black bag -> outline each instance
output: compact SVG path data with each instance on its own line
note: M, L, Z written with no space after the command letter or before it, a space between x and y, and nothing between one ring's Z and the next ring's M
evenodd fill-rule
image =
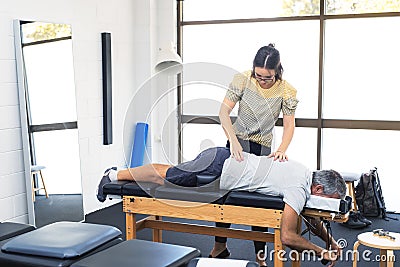
M386 220L386 209L379 178L376 166L367 173L362 174L360 180L355 189L355 195L356 201L358 208L362 215L369 217L380 217Z

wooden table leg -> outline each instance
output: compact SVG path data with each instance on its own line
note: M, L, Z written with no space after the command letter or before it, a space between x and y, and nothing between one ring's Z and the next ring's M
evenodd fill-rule
M152 229L153 235L153 241L156 242L162 242L162 230L158 229ZM161 222L162 218L161 216L160 216L155 216L155 220L160 220Z
M126 240L136 239L136 223L135 214L131 213L125 213L126 215Z
M296 251L296 253L292 253L291 255L292 259L291 257L292 263L292 267L300 267L301 265L301 252Z
M395 260L395 256L393 250L387 250L386 256L387 258L387 267L393 267L394 265Z
M281 230L279 229L274 229L274 251L275 249L274 258L274 266L277 267L282 267L284 266L284 262L282 261L282 257L286 256L284 255L286 254L282 254L283 250L283 246L281 240Z
M353 267L357 267L357 261L359 260L358 249L359 245L360 245L359 241L357 241L354 243L353 250Z
M46 186L45 185L44 178L40 169L39 172L41 178L43 189L44 189L46 198L50 197L49 196L47 192Z
M385 264L387 260L386 256L387 258L387 251L384 249L380 249L380 258L379 265L380 267L384 267L387 265Z

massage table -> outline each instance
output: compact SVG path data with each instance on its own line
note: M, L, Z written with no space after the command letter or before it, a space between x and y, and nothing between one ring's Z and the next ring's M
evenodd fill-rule
M164 266L175 267L179 267L193 259L200 256L200 252L195 248L154 242L141 240L133 240L123 241L120 237L122 231L112 226L86 223L72 222L58 222L41 227L38 229L15 235L11 238L0 241L0 266L15 267L48 267L61 266L82 267L86 266L107 267L113 266L124 267Z
M219 180L216 176L197 175L197 187L180 187L167 182L163 185L145 182L115 181L104 185L103 192L111 199L121 198L123 202L123 209L126 219L126 240L135 239L138 231L147 228L152 229L153 241L162 243L162 230L181 232L250 240L262 241L274 244L274 251L284 250L280 236L281 217L283 212L284 204L282 197L266 195L254 192L238 191L227 191L219 188ZM352 200L348 198L344 200L338 200L334 204L335 210L316 209L312 207L306 207L301 215L318 218L328 221L343 222L347 221ZM219 222L243 225L266 227L274 229L274 233L228 228L222 228L206 225L167 221L162 217L176 218L214 222ZM274 253L274 267L284 267L284 262L279 259L278 253ZM138 221L136 219L136 214L144 214L148 216ZM300 261L294 261L291 266L300 266ZM298 231L301 232L301 220L299 215Z
M94 253L96 253L109 247L122 242L120 230L111 226L71 222L57 222L4 240L0 242L0 266L17 267L31 266L36 267L65 266L69 266L76 261Z

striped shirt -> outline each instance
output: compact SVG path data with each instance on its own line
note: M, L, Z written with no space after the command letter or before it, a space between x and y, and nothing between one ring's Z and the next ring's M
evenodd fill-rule
M238 116L233 126L235 132L238 138L252 141L267 147L271 147L272 143L273 135L272 131L281 111L285 115L294 115L297 107L298 100L296 97L297 90L285 80L276 80L275 84L270 89L263 89L259 84L256 79L251 76L251 71L247 71L243 73L235 75L228 89L225 97L235 103L239 102Z

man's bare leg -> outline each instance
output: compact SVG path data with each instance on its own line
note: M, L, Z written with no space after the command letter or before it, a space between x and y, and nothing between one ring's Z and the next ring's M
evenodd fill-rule
M103 186L106 184L116 180L124 180L142 182L150 182L158 184L163 185L167 170L172 167L171 165L161 164L148 164L146 165L119 171L115 173L117 168L114 167L107 169L100 181L97 190L96 197L100 202L104 202L106 199L106 195L103 194Z
M151 182L163 185L167 170L172 167L172 165L162 164L149 164L141 166L118 171L117 176L117 180L125 180L143 182Z

